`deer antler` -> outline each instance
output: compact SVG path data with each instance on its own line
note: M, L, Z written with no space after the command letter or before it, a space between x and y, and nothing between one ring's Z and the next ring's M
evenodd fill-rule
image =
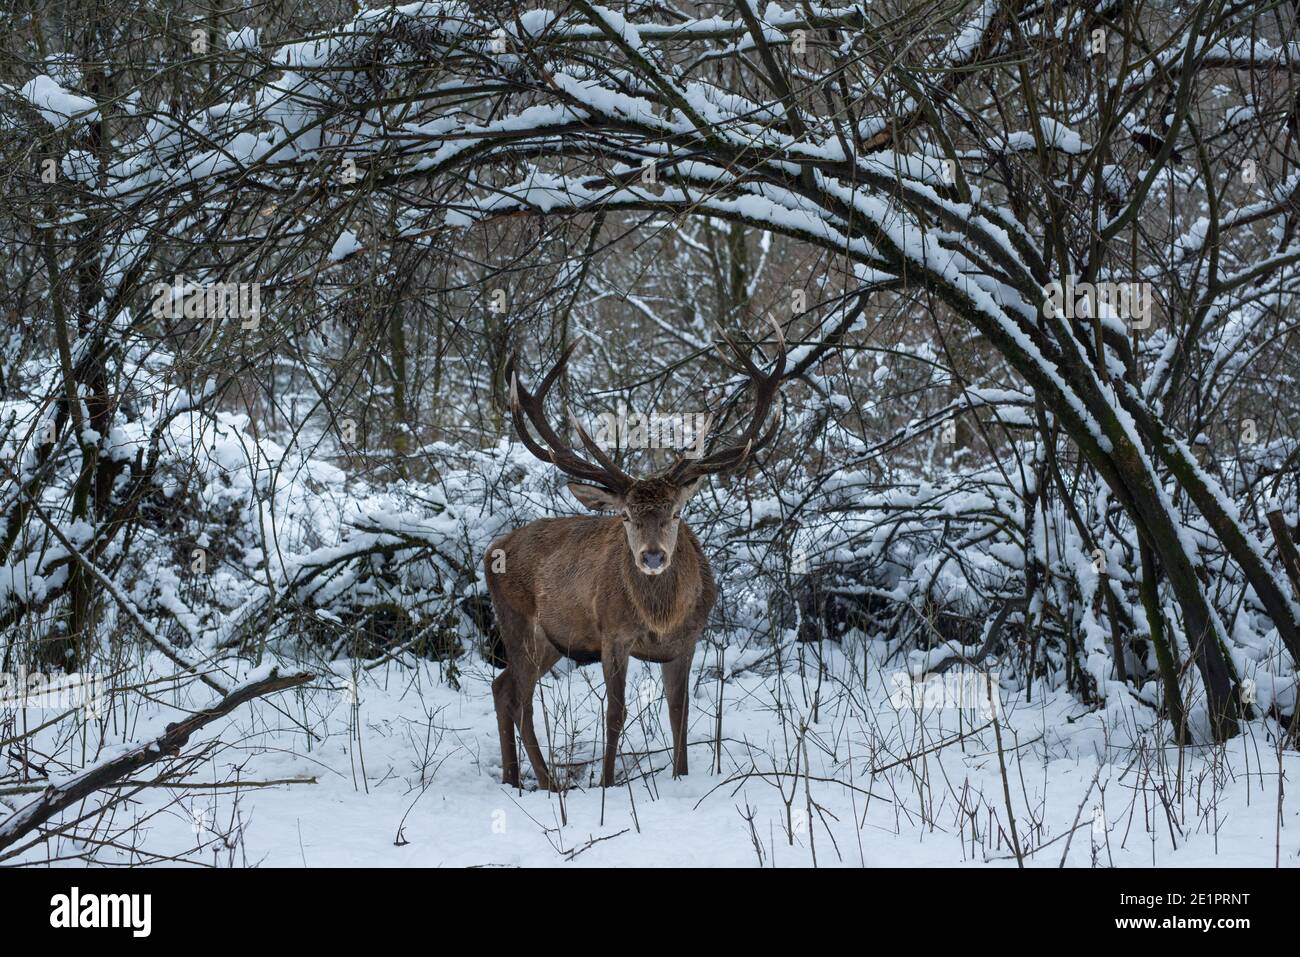
M720 335L739 360L739 367L722 360L729 367L748 376L754 391L754 403L749 423L739 440L698 458L688 458L681 454L662 476L677 484L685 485L703 476L733 470L743 465L758 451L767 446L779 431L782 419L779 414L764 432L763 427L785 374L787 354L786 340L778 323L769 316L776 335L778 352L772 371L765 376L745 350L741 349L731 338L719 330Z
M599 486L616 494L624 494L635 481L614 463L570 415L571 422L577 431L583 446L596 462L589 461L578 454L546 421L544 406L547 393L562 373L569 358L582 340L578 339L567 347L556 364L544 377L535 394L531 393L520 382L516 373L517 352L511 355L505 370L510 383L510 406L513 423L520 440L536 458L554 465L570 477ZM531 435L525 421L525 416L540 437L541 445Z

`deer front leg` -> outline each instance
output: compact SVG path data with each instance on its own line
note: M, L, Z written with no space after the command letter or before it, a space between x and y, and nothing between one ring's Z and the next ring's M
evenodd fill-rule
M602 650L602 662L607 696L606 741L601 787L612 787L615 782L615 767L619 742L626 714L625 699L625 688L628 662L628 654L614 645L606 644Z
M673 777L679 777L688 774L687 738L686 729L688 710L689 679L693 658L693 649L661 666L673 741Z

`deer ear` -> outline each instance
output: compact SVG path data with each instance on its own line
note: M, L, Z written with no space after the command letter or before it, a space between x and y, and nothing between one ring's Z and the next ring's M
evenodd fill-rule
M677 495L677 502L679 507L685 504L705 483L705 477L702 476L679 488Z
M616 495L598 487L576 482L569 482L566 486L579 502L592 511L615 512L623 509L623 500L621 496Z

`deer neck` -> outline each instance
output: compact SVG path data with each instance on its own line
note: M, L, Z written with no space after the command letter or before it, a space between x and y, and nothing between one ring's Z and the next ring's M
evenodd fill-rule
M667 570L658 576L647 575L639 571L629 549L624 546L621 570L624 591L643 624L652 631L661 634L669 632L684 621L697 602L701 588L699 561L693 535L684 524L680 527L677 547Z

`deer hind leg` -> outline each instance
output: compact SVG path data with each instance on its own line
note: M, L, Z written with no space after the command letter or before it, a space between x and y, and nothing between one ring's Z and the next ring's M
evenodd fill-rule
M494 593L493 600L502 642L506 652L507 666L494 680L492 686L501 748L503 785L519 787L519 764L514 730L519 721L518 707L517 678L526 655L527 641L530 627L527 619Z
M533 693L538 680L544 675L559 661L561 656L551 643L539 625L533 623L533 639L528 646L528 653L521 656L520 667L514 678L516 696L515 703L515 714L526 752L536 775L540 789L557 790L559 786L551 777L535 732L533 710Z
M505 670L493 680L492 687L498 725L502 760L502 784L513 787L519 787L519 767L515 736L515 709L516 693L510 670Z
M679 777L688 774L687 735L687 719L689 703L689 680L694 653L687 653L661 665L673 742L673 777Z

